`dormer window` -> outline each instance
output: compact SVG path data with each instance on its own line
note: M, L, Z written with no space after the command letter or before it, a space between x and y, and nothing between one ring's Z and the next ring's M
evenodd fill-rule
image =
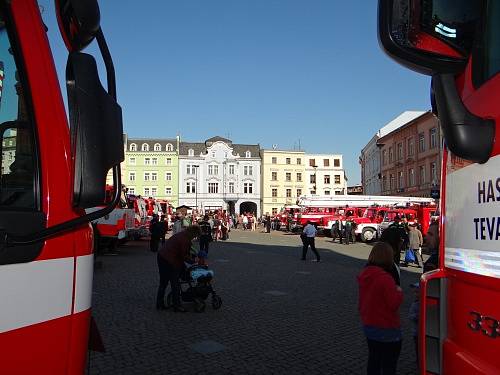
M145 143L143 144L142 145L142 151L149 151L149 145Z
M161 145L158 143L157 142L154 146L154 151L161 151Z
M188 152L188 156L194 156L194 150L193 149L189 149Z
M246 151L245 156L246 158L250 158L251 156L251 152L250 151Z
M166 151L173 151L173 145L169 143L169 144L166 145Z
M137 151L137 145L135 143L131 143L133 144L130 144L130 151Z

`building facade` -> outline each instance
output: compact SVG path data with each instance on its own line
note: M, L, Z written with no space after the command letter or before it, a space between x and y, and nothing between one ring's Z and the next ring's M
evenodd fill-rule
M426 112L382 137L378 141L381 158L381 165L382 195L391 195L430 197L432 192L440 188L440 163L442 155L442 141L437 118L430 112Z
M317 195L343 195L347 194L345 172L343 168L343 164L342 155L332 154L305 154L306 163L305 167L306 177L306 194Z
M154 139L126 138L125 145L125 165L122 171L122 182L128 189L128 193L142 196L168 200L174 207L178 205L178 188L179 184L178 173L178 157L179 139Z
M295 204L299 197L308 193L307 189L306 160L304 151L268 150L261 150L262 165L261 169L262 183L262 213L273 215L279 212L284 205L289 204Z
M365 147L361 150L361 154L359 158L359 162L361 167L361 183L363 187L364 194L369 195L382 195L381 157L380 146L377 141L382 137L412 121L426 112L422 111L405 111L380 129L370 140Z
M220 137L214 137L202 142L180 142L179 149L179 205L185 205L204 212L223 209L236 214L251 212L260 216L261 182L260 172L261 162L258 145L233 144L231 140Z

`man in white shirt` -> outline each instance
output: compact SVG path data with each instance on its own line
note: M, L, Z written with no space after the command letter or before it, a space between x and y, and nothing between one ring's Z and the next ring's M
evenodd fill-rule
M303 243L303 247L302 256L301 260L306 260L306 257L307 251L309 247L310 246L312 250L315 254L317 259L315 260L320 263L320 256L318 252L315 247L315 241L316 231L317 233L316 226L312 225L310 221L309 220L306 226L305 226L301 235Z

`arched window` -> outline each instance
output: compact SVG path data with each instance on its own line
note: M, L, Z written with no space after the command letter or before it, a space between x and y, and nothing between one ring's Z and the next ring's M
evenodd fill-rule
M188 152L188 156L194 156L194 150L193 149L189 149Z
M169 143L169 144L166 145L166 151L173 151L173 145Z
M246 158L250 158L251 156L251 152L250 151L246 151L245 156Z
M135 143L131 143L133 144L130 144L130 151L137 151L137 145Z
M154 146L154 151L161 151L161 145L158 143L157 142Z
M149 145L145 143L143 143L142 146L142 151L149 151Z

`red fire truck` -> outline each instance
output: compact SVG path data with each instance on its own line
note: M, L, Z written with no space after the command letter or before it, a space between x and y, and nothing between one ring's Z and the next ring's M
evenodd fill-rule
M0 254L0 332L0 374L84 374L88 348L94 259L91 221L108 214L115 208L120 198L120 163L123 159L121 107L117 104L113 65L100 25L99 8L94 0L60 0L55 3L60 29L69 52L66 72L69 118L69 125L45 28L37 2L33 0L1 0L0 5L0 59L4 67L0 112L1 159L0 194L1 249ZM80 51L96 38L107 72L107 90L101 86L94 57ZM104 204L106 176L111 167L116 194L107 206L92 213L85 213L85 209Z
M388 55L404 66L431 76L431 102L433 110L439 118L445 144L442 164L440 241L439 268L425 274L421 278L419 345L421 374L500 374L500 219L499 215L500 187L500 143L495 135L499 129L500 111L498 100L500 91L500 56L499 49L500 3L495 0L436 1L409 0L403 1L379 0L379 41Z
M128 208L133 209L135 214L134 229L134 233L133 238L136 240L149 235L149 223L152 217L148 216L148 209L146 200L140 196L138 196L131 194L127 194L127 202Z

